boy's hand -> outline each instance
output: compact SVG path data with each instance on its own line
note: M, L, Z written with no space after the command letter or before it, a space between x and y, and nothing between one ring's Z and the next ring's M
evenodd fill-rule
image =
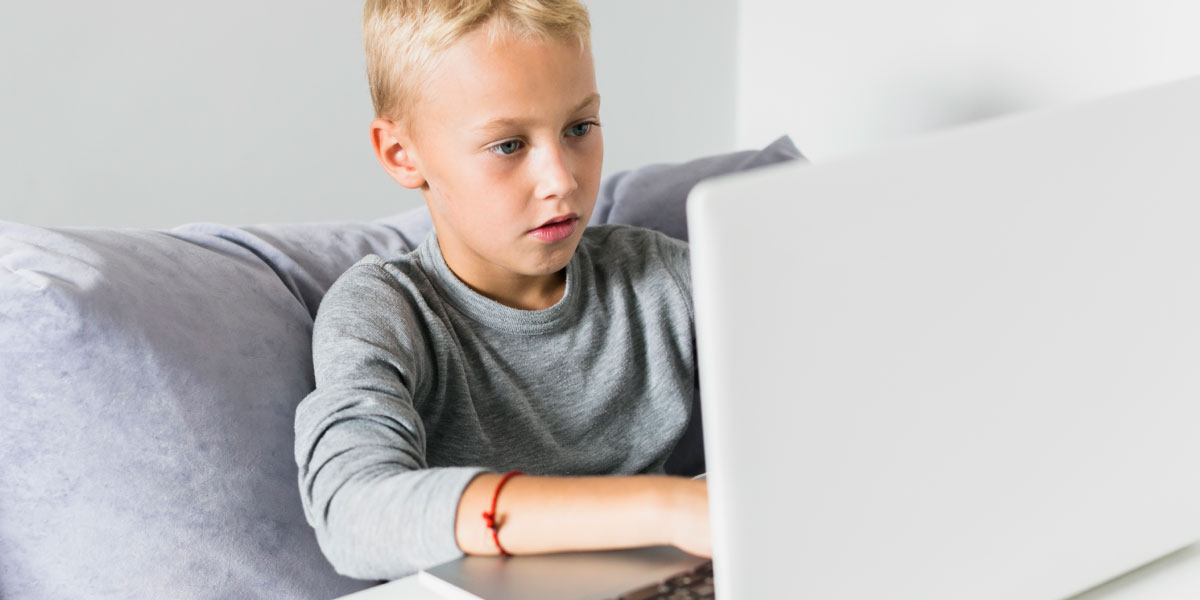
M677 494L672 506L673 527L672 544L688 553L708 558L712 556L707 485L706 480L679 480Z

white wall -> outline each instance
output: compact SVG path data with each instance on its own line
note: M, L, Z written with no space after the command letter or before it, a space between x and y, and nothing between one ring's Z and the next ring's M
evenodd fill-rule
M585 0L591 16L599 92L602 96L601 118L605 138L605 173L609 173L654 162L675 162L735 150L735 121L737 29L737 0Z
M141 0L101 3L67 0L56 3L0 2L0 218L49 225L170 226L199 219L235 223L373 218L416 206L421 196L394 183L375 162L365 130L372 116L363 70L359 3L218 0L183 5ZM1200 4L1191 0L913 0L903 3L874 0L590 0L606 145L605 172L762 145L787 132L807 155L818 161L901 137L1015 110L1061 103L1200 73Z
M877 0L739 0L737 146L758 146L786 132L814 162L862 150L879 143L1008 112L1071 102L1200 73L1200 1L1183 0L911 0L902 3Z
M195 220L235 223L372 219L418 205L421 195L396 185L378 166L366 130L373 116L366 83L360 28L362 2L217 0L183 4L150 0L57 2L3 2L0 11L0 219L47 225L168 227ZM733 149L736 6L734 0L591 0L593 34L606 146L605 174L652 162L681 160Z

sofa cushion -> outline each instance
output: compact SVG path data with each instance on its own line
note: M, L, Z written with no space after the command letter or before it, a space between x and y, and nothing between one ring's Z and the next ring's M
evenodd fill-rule
M653 164L608 176L602 183L591 223L624 223L658 230L678 239L688 241L685 213L687 195L697 182L708 178L791 160L806 160L797 149L789 136L783 135L760 150L749 150L704 157L680 164Z
M310 347L313 317L325 291L342 272L365 254L394 255L416 246L430 229L429 215L420 209L372 222L237 227L196 223L168 230L36 227L0 221L0 490L0 597L8 599L98 597L211 597L334 598L374 584L337 575L321 554L301 508L292 453L294 408L314 387ZM598 203L604 222L624 222L683 233L682 204L690 187L703 177L800 156L776 142L764 150L734 153L673 166L660 165L619 173L605 180Z
M0 548L0 598L207 597L333 598L371 585L335 575L322 556L301 509L291 448L294 406L313 388L310 346L312 315L323 289L362 253L403 251L405 241L391 227L369 224L241 229L201 224L171 231L39 228L0 223L0 399Z

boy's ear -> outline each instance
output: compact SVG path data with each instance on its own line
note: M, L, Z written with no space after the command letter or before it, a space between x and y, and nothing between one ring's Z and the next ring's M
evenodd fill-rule
M411 142L402 136L400 128L393 122L387 119L377 118L370 125L370 133L373 146L378 160L388 174L404 187L412 189L422 188L425 184L425 179L408 151Z

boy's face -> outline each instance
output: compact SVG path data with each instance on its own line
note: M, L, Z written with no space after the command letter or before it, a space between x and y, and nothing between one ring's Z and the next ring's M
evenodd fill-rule
M424 86L410 121L411 131L405 133L381 118L372 124L372 134L381 164L405 187L421 189L430 208L446 262L463 281L487 295L529 295L562 283L560 273L572 256L594 208L600 181L604 144L597 125L599 105L591 51L581 53L575 40L539 41L500 36L495 45L489 44L486 26L467 34L446 51ZM541 227L549 221L567 217L567 223L552 227Z

